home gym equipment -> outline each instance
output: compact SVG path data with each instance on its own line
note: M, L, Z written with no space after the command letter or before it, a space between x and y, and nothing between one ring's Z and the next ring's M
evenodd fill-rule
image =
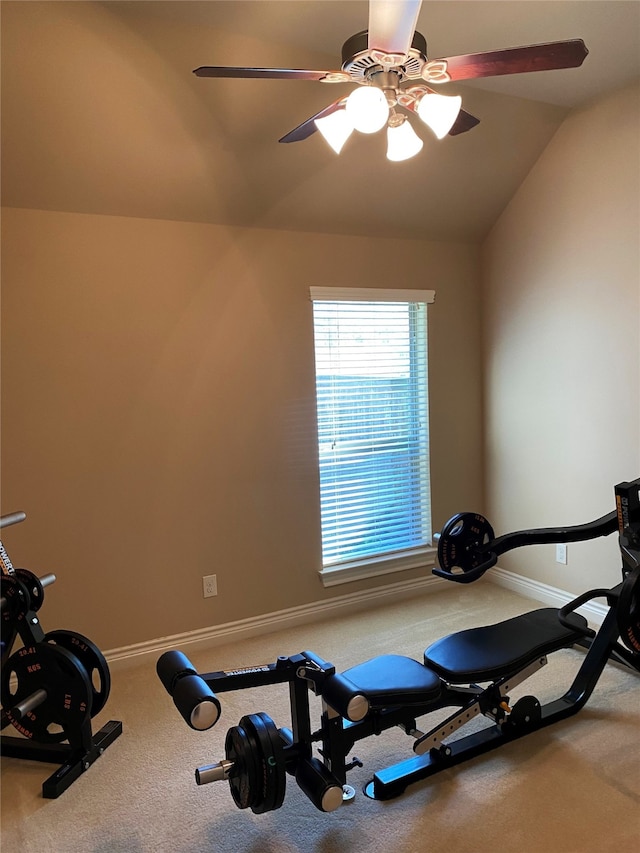
M4 547L0 541L1 594L0 599L0 615L2 627L2 648L0 692L2 702L1 729L12 724L22 737L1 737L1 755L58 764L59 768L42 785L43 798L57 798L86 770L122 732L122 722L110 721L93 735L91 721L103 708L110 692L110 673L104 656L89 639L74 631L58 630L44 634L37 613L44 603L44 589L57 579L52 573L40 578L26 569L14 568ZM26 514L19 512L0 517L0 528L24 521ZM23 644L13 653L17 639Z
M495 538L490 524L480 514L460 513L445 524L438 538L439 567L433 573L461 584L477 580L508 550L529 545L584 541L618 532L622 563L622 581L611 589L591 589L560 608L541 608L492 625L460 631L438 640L425 650L422 662L402 655L384 654L341 672L310 650L278 658L274 663L199 674L182 651L168 650L157 661L157 674L189 727L201 731L211 728L221 716L220 692L288 683L292 726L279 728L266 712L247 714L226 733L225 759L196 769L197 785L227 780L235 805L258 814L278 809L284 802L287 776L291 776L319 811L332 812L356 794L347 781L348 771L362 764L357 757L348 758L356 743L397 726L413 739L413 756L375 773L363 790L369 798L384 800L400 795L407 786L577 713L588 700L609 660L640 673L640 479L615 486L616 511L585 525L520 531ZM546 664L550 654L575 645L586 650L572 684L559 698L543 704L532 694L512 701L511 692ZM597 632L575 610L594 598L605 598L608 610ZM427 732L418 728L417 718L447 708L454 710ZM318 728L311 726L310 693L321 698L321 718ZM482 715L491 721L479 729L476 721L468 734L457 733Z

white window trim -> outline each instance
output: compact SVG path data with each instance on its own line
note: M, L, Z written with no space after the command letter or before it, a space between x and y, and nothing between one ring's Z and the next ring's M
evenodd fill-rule
M437 548L432 546L397 553L393 555L388 554L322 568L318 573L324 588L418 568L430 570L436 565ZM435 290L397 289L322 287L311 286L310 291L310 301L333 301L340 300L349 301L410 302L432 304L435 300Z
M398 553L394 555L387 554L377 557L372 557L350 563L342 563L333 567L322 568L318 573L324 587L329 587L371 578L388 574L419 568L431 570L436 563L437 548L428 547Z
M351 301L406 302L415 302L431 304L435 301L435 290L417 290L413 289L407 290L399 289L391 291L388 289L366 288L318 287L310 287L310 301L333 301L340 300Z

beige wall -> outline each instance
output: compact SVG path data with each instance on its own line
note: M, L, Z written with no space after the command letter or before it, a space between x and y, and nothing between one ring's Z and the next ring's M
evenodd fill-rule
M613 510L613 484L640 476L640 175L639 89L636 85L576 112L565 121L493 229L483 251L484 290L483 315L486 435L487 508L497 533L524 527L582 523ZM511 554L500 561L505 568L572 592L618 581L620 562L615 536L596 542L570 545L568 567L556 564L554 546L540 546Z
M461 507L482 510L482 473L478 264L477 249L470 245L301 234L197 224L16 209L3 210L2 511L26 510L28 521L4 531L3 540L15 564L58 575L41 615L45 629L67 628L84 633L105 650L290 607L385 583L385 578L325 591L318 577L320 553L312 327L309 286L413 286L436 289L436 302L430 310L433 505L436 528ZM201 576L217 573L219 596L203 600ZM394 578L420 576L416 570Z

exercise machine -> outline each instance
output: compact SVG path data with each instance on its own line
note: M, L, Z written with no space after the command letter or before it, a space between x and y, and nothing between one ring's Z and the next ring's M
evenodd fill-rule
M195 730L209 730L218 720L222 709L217 693L278 684L288 684L292 725L279 728L266 712L247 714L225 734L225 759L196 769L197 785L227 780L235 805L258 814L278 809L284 802L287 776L291 776L319 811L332 812L356 794L347 781L348 771L363 764L350 754L356 743L397 726L413 739L413 755L388 768L376 772L363 791L369 798L387 800L402 794L407 786L577 713L588 700L609 660L640 673L640 479L615 486L616 511L585 525L519 531L496 538L489 522L479 514L461 512L447 522L438 536L438 576L457 583L472 583L495 565L499 556L513 549L536 544L565 543L588 540L618 532L622 564L622 581L610 589L591 589L560 608L541 608L492 625L460 631L438 640L425 650L422 662L402 655L384 654L341 672L312 651L277 658L275 662L228 671L198 673L183 652L171 649L157 661L157 674L186 723ZM571 685L559 698L543 704L532 694L511 702L511 691L543 667L552 653L577 645L587 650ZM604 598L608 609L599 630L592 630L576 609L595 598ZM424 732L418 728L418 718L446 708L448 712L436 727ZM311 725L310 694L321 697L321 718L317 728ZM490 720L484 727L466 726L481 715Z
M21 737L1 736L1 755L56 764L60 767L42 783L42 795L46 798L57 798L87 769L122 732L121 721L110 721L93 735L91 721L104 707L110 691L110 674L106 660L100 651L89 639L78 633L66 630L43 632L38 613L44 602L45 589L57 579L51 573L40 577L26 569L14 567L5 548L0 541L0 623L2 627L0 687L2 705L0 729L12 724ZM0 517L0 529L21 522L26 518L25 512L17 512Z

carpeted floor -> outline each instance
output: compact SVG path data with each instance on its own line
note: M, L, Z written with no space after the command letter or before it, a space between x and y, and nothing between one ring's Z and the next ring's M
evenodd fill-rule
M106 707L93 722L96 729L110 719L123 720L124 734L57 800L42 800L39 787L54 767L12 759L2 759L2 849L8 853L281 853L343 853L362 850L383 853L495 853L502 850L523 853L636 853L640 844L640 676L613 664L607 667L588 705L576 716L410 787L402 797L384 803L367 799L360 791L376 770L412 756L411 739L396 729L357 743L354 752L365 765L350 772L349 780L358 792L355 801L330 814L319 813L290 778L283 808L263 815L236 809L225 782L196 787L194 768L224 758L224 735L244 714L267 711L279 725L290 725L287 687L279 686L222 694L223 717L211 732L194 732L185 725L158 680L152 664L113 673L112 692ZM343 669L381 653L403 653L420 660L425 646L452 631L493 622L540 606L490 583L479 583L470 588L452 588L411 601L190 654L200 672L273 662L277 656L310 649ZM513 692L514 696L534 693L543 702L563 694L585 653L580 650L565 650L552 656L548 665ZM438 723L438 716L420 720L422 730Z

